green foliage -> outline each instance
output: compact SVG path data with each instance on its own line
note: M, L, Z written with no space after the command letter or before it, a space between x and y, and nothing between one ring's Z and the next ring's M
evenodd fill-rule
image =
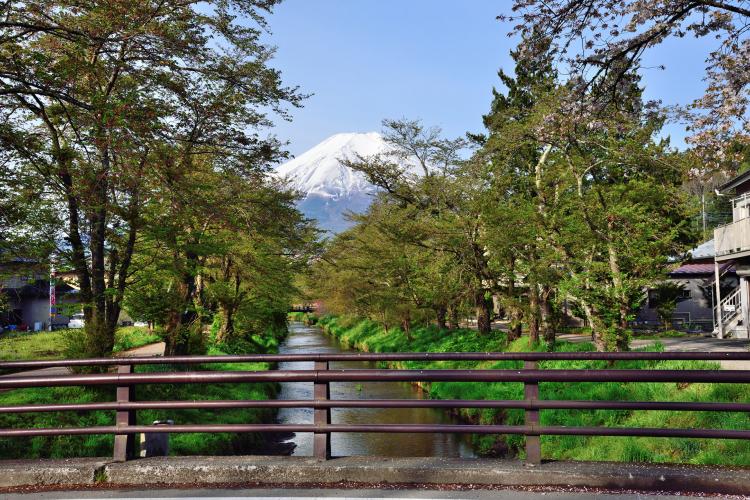
M216 304L206 303L205 274L227 256L240 256L234 242L257 249L239 264L277 279L289 270L270 269L269 260L279 267L298 259L312 229L294 206L295 194L269 175L269 167L287 156L280 141L266 131L275 118L286 118L286 106L298 106L303 98L296 88L283 85L279 73L268 64L273 51L261 38L267 30L266 18L277 1L233 0L91 3L73 5L65 0L24 0L3 6L4 32L0 42L0 60L4 89L0 97L3 121L0 127L0 247L3 256L42 257L46 263L52 251L58 266L73 270L78 277L79 296L86 318L83 349L88 356L109 356L115 343L115 326L123 305L137 318L165 325L167 352L199 350L199 337L189 334L211 319ZM264 289L261 302L275 298ZM280 290L278 302L288 298Z
M665 329L670 329L672 321L672 315L677 306L679 300L682 296L685 290L685 286L681 283L670 281L666 281L659 284L650 291L652 297L657 303L652 304L663 324Z
M665 117L661 111L643 100L639 76L631 71L618 76L615 94L596 111L572 101L577 82L560 82L554 63L553 43L540 30L532 29L511 54L515 63L514 74L499 72L504 89L494 91L490 113L484 117L487 134L473 135L477 148L467 160L458 158L458 143L441 138L437 129L427 129L414 120L386 121L384 134L396 152L346 161L347 166L362 172L383 190L367 213L352 218L357 225L331 240L310 281L312 291L336 314L355 314L378 322L386 329L396 327L409 339L411 323L445 325L448 312L455 316L473 307L480 334L489 335L493 300L510 321L512 338L519 336L524 322L533 341L551 345L566 313L575 311L589 324L597 350L628 350L629 325L642 301L644 290L663 280L669 264L695 242L696 235L690 221L696 206L683 186L692 164L659 136ZM612 75L604 71L588 92L610 87ZM419 177L405 164L415 165L423 171Z
M316 324L318 320L318 316L314 314L303 312L290 312L287 316L290 321L296 321L301 322L308 325L312 325Z
M163 325L179 299L175 288L164 272L157 269L149 268L147 273L138 273L143 277L129 288L123 298L123 307L132 320L151 323L157 325ZM140 260L141 256L136 256L136 260Z
M10 305L8 298L6 293L0 291L0 315L2 315L9 311Z
M718 465L745 465L750 458L750 444L742 440L715 440L558 436L542 436L542 450L544 459L657 462L671 462ZM388 332L374 322L353 317L322 316L317 322L326 331L349 346L369 352L519 352L547 350L549 346L538 344L530 346L527 336L509 342L504 332L493 332L493 336L477 336L474 330L445 331L432 327L414 329L412 342L406 342L401 334L392 330ZM622 401L744 402L750 398L750 386L737 384L624 383L540 383L540 399ZM557 426L664 427L746 429L748 416L740 413L601 410L541 410L541 425ZM523 399L523 383L507 383L433 382L420 384L433 399L483 399L504 400ZM618 361L611 364L604 361L547 361L539 363L539 369L668 369L672 370L719 369L718 363L693 361ZM519 436L485 436L473 438L478 451L482 455L524 457L524 439ZM462 419L472 423L523 425L524 410L478 409L463 409L460 413ZM484 368L489 369L521 369L521 361L479 362L436 362L398 362L390 365L397 368L422 369ZM556 341L552 349L558 352L593 351L592 343L573 343ZM662 350L663 346L657 343L647 350Z

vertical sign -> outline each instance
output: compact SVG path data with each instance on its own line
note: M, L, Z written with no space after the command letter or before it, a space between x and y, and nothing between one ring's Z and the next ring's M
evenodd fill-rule
M55 270L52 266L50 270L49 291L49 321L48 330L52 332L53 326L53 321L56 315L56 283Z

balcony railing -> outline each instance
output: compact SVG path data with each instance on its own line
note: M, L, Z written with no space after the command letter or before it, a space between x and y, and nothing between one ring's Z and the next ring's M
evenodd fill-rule
M717 227L714 231L714 241L716 257L728 256L743 252L750 251L750 217L745 217L723 226Z
M733 220L736 221L750 216L750 192L747 192L733 199L732 198L733 216Z

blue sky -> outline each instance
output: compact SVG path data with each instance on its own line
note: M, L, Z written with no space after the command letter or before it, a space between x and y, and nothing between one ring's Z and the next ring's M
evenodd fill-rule
M334 133L378 131L383 118L420 118L427 124L440 126L449 137L482 130L481 117L489 108L492 87L498 84L497 69L513 70L509 53L516 41L507 37L509 26L496 20L497 15L509 9L510 0L285 0L269 19L271 34L267 41L278 48L272 65L281 70L286 85L299 85L303 92L315 94L306 100L304 108L292 110L293 122L279 122L274 131L280 139L289 141L288 150L297 156ZM667 66L666 70L644 69L647 98L660 99L666 104L686 103L701 95L703 87L704 61L708 48L704 40L683 39L669 42L647 54L643 67ZM667 130L676 145L682 145L684 126L670 125Z

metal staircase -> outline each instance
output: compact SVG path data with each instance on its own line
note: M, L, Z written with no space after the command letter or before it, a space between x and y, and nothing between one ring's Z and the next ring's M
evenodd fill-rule
M714 307L714 323L719 316L721 320L722 329L724 333L724 337L732 337L736 330L741 331L744 335L744 328L739 328L742 324L742 315L741 290L739 286L728 295L722 299L719 305ZM714 335L717 335L719 330L718 325L715 324ZM717 314L716 307L718 307L720 314Z

